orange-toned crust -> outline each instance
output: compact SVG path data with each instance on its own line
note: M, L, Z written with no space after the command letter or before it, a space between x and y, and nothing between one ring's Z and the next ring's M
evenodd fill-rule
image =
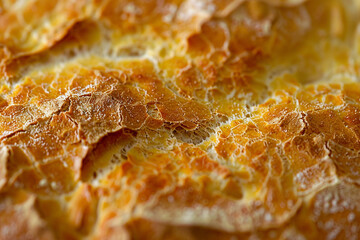
M78 1L22 1L6 0L0 4L0 239L350 239L359 239L360 233L360 4L358 0L250 0L192 0L104 1L100 0Z

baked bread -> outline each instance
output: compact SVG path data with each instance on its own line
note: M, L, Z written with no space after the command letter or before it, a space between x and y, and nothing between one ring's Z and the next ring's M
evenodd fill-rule
M273 239L360 239L360 0L144 0L68 0L56 1L34 0L1 0L0 8L0 239Z

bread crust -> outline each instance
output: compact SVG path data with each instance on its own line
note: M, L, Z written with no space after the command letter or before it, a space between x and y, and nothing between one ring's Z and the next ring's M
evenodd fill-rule
M129 1L85 0L77 1L3 0L0 6L0 239L346 239L360 239L360 2L356 0L248 0L165 0Z

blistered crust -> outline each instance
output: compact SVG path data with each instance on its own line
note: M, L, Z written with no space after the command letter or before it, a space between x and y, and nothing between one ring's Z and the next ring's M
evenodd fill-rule
M0 239L318 239L358 239L360 232L360 82L360 4L358 0L328 1L276 0L127 1L1 1L0 9Z

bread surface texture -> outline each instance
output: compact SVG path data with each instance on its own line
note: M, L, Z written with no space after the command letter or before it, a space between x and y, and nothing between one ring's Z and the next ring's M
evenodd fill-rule
M49 1L41 0L0 0L0 239L89 239L152 240L315 239L360 239L360 0L74 0Z

